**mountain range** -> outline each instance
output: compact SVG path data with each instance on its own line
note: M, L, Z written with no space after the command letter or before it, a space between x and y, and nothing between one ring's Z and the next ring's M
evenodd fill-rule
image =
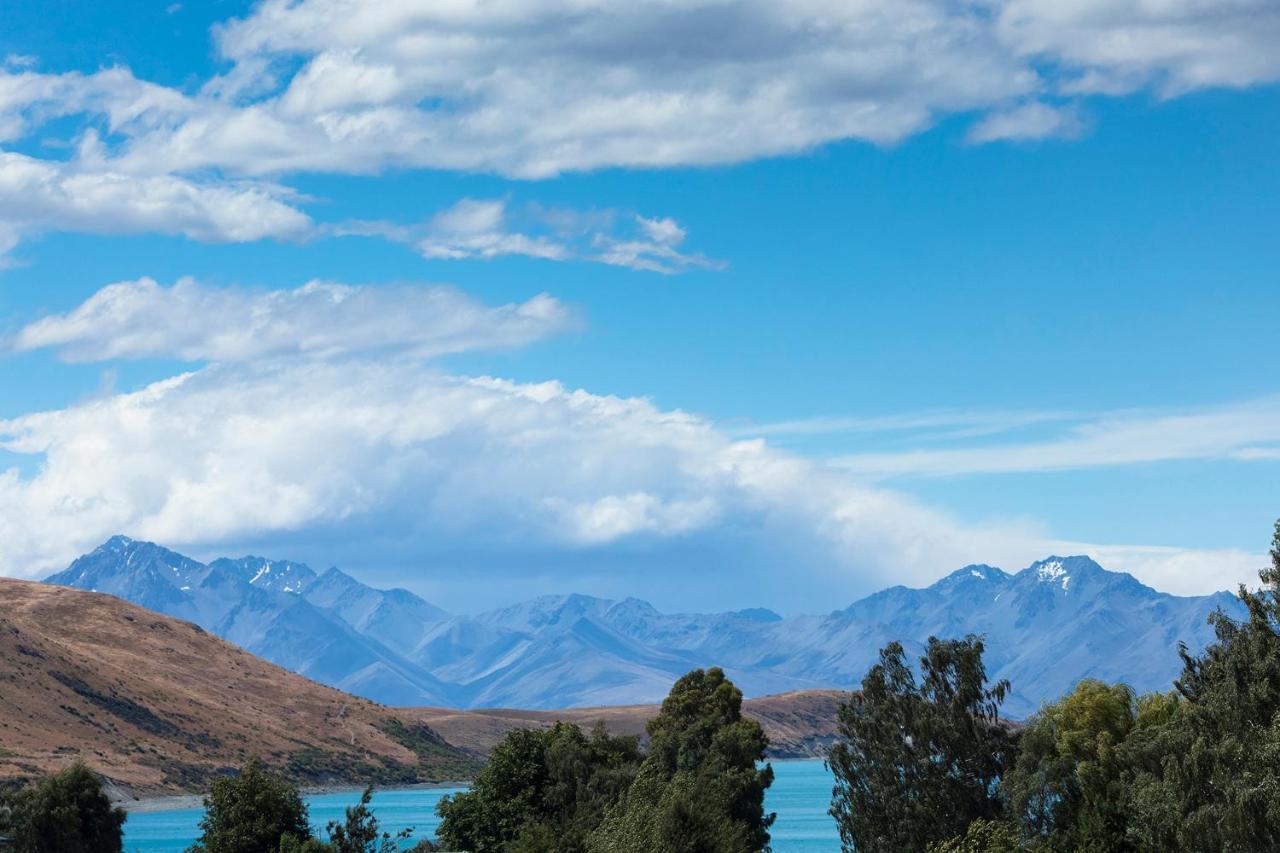
M201 563L157 545L117 535L46 581L114 595L156 611L192 622L280 666L383 704L413 706L555 708L649 703L662 699L676 677L697 666L721 665L749 697L810 688L855 689L883 646L894 639L917 654L929 636L951 637L974 633L986 637L988 675L1013 682L1005 713L1023 717L1085 677L1126 682L1139 691L1168 689L1180 669L1178 642L1199 650L1213 638L1206 617L1216 608L1241 617L1242 605L1229 593L1186 598L1155 591L1127 574L1108 571L1086 556L1049 557L1013 574L985 565L965 566L926 588L891 587L829 614L782 617L764 608L709 614L664 614L640 599L609 600L580 595L546 596L477 615L452 615L404 589L373 589L335 568L317 574L304 564L249 556Z

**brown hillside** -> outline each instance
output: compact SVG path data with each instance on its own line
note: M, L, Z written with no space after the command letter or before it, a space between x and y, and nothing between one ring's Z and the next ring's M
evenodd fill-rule
M645 723L658 713L658 705L632 705L545 711L498 709L457 710L440 708L404 708L397 711L408 724L424 724L437 731L450 743L468 750L478 756L484 756L513 728L548 727L559 721L574 723L587 728L602 720L613 733L643 735ZM744 714L760 722L770 740L769 755L776 758L816 757L824 755L836 738L838 706L849 697L845 692L834 690L804 690L744 701Z
M397 783L468 778L476 768L475 760L445 743L430 729L374 703L328 688L268 663L192 625L138 607L111 596L0 577L0 783L34 777L81 759L129 794L199 791L213 775L238 767L252 753L304 784Z

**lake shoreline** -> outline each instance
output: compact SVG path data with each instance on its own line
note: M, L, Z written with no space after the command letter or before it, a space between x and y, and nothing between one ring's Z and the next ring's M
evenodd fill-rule
M131 800L123 799L113 800L112 804L121 807L128 813L150 813L202 808L204 794L176 794L156 797L145 797ZM472 780L455 780L449 781L415 783L390 786L375 786L376 790L398 791L469 787ZM304 797L349 793L361 794L366 786L341 784L301 788L301 792Z

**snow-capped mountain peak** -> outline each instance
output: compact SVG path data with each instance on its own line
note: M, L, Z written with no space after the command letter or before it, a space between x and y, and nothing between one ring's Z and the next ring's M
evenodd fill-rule
M1053 559L1040 563L1036 571L1036 578L1043 583L1049 583L1058 582L1065 591L1068 587L1071 577L1060 560Z
M763 608L717 613L663 613L642 599L608 600L577 594L545 596L474 616L451 616L406 590L374 588L335 568L318 576L303 564L250 556L202 564L151 543L115 537L49 581L112 594L196 623L276 663L320 681L389 704L538 707L647 702L661 699L675 678L695 667L722 666L749 697L807 687L855 688L888 641L901 641L913 657L921 652L928 637L984 636L990 677L1011 679L1014 690L1004 711L1017 717L1062 694L1084 675L1128 684L1138 691L1168 689L1180 669L1178 642L1198 650L1214 636L1205 618L1217 607L1238 618L1243 608L1233 596L1179 597L1157 592L1124 573L1108 571L1086 556L1049 556L1012 575L990 565L965 565L925 588L890 587L827 615L782 617Z

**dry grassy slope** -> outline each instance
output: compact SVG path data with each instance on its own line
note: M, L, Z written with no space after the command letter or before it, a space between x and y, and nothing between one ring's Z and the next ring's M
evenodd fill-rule
M397 711L407 723L422 723L439 732L449 742L483 757L511 729L526 727L549 727L559 720L589 727L602 720L612 732L643 735L645 723L658 712L657 705L624 706L538 711L499 709L458 710L438 708L404 708ZM813 757L824 755L836 738L838 705L849 697L847 693L835 690L804 690L744 701L744 713L760 722L770 740L770 756L777 758Z
M138 795L199 790L213 775L238 765L252 753L306 784L386 783L469 778L476 761L442 742L431 730L407 722L383 707L324 686L270 664L186 622L162 616L107 595L0 578L0 782L37 776L81 758L124 790Z

